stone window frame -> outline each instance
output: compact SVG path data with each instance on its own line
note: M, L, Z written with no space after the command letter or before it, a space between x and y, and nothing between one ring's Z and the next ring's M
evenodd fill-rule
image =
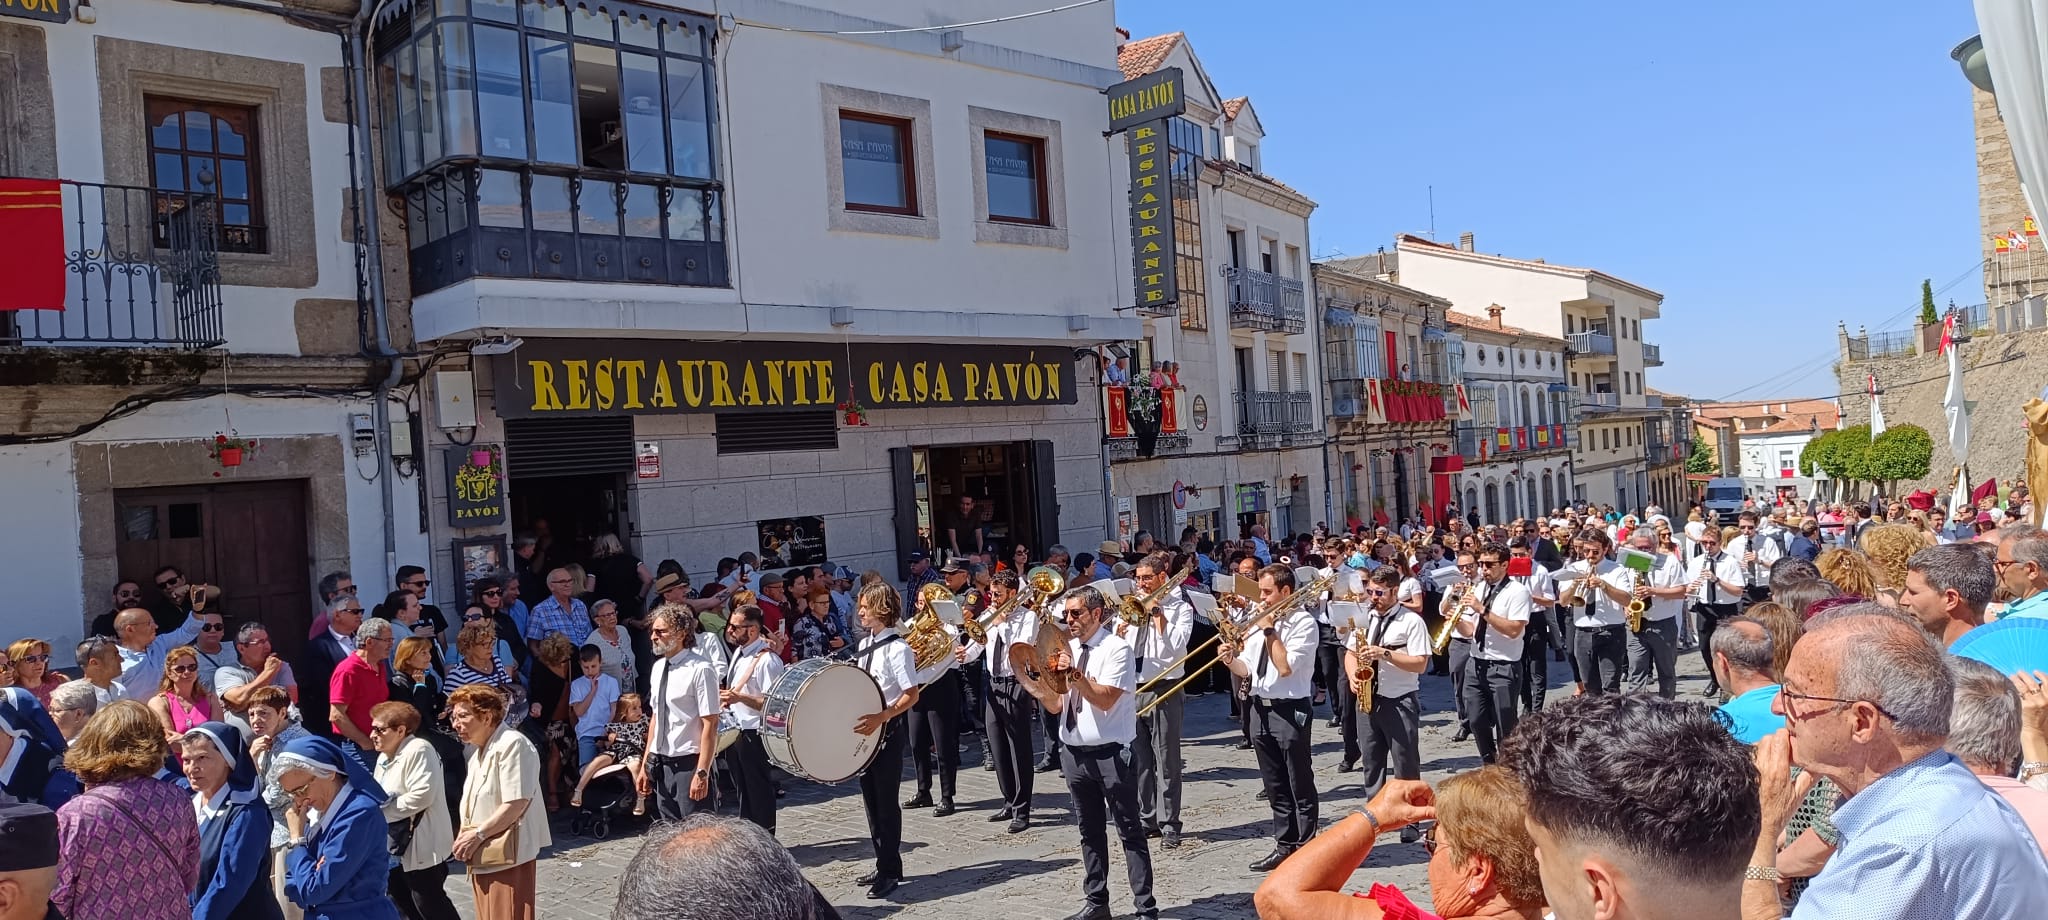
M29 24L0 21L0 174L24 178L58 178L55 117L44 29Z
M1056 120L969 105L967 109L969 154L975 209L975 242L1041 247L1062 250L1068 249L1068 218L1061 123ZM990 220L984 152L985 135L990 132L1040 139L1044 154L1044 195L1047 207L1046 224Z
M929 100L825 83L820 83L821 111L824 128L821 147L827 184L827 223L830 230L936 239L940 237L938 197L932 128L932 108ZM910 122L916 198L919 212L915 215L849 210L846 205L844 169L840 144L840 116L842 111L884 116Z
M255 107L258 116L257 147L264 169L259 178L270 251L264 254L220 253L218 257L223 284L260 287L307 288L318 284L320 264L311 170L307 78L304 64L108 37L95 36L102 145L106 182L146 188L150 185L145 94Z

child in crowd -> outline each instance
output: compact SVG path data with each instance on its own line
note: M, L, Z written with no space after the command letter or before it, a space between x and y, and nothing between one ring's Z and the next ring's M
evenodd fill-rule
M641 695L628 693L619 697L611 715L612 721L605 726L602 751L587 759L571 802L572 807L581 807L584 788L600 772L617 763L626 764L637 789L647 728ZM634 815L644 815L646 801L643 795L636 803Z
M619 701L623 690L616 678L602 672L602 655L596 644L585 644L577 651L581 674L570 686L569 697L574 726L579 762L588 766L598 756L614 706Z

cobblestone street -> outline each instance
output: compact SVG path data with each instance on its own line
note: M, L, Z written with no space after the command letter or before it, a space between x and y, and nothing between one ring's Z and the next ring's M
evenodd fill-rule
M981 770L978 736L965 736L957 814L940 820L922 808L905 813L905 883L885 901L869 901L854 879L872 866L857 784L825 787L791 779L778 814L778 833L810 878L848 920L888 917L1029 920L1065 918L1081 906L1080 848L1059 773L1038 773L1034 790L1034 826L1017 836L986 820L997 800L995 773ZM1268 806L1254 797L1261 787L1252 752L1235 749L1236 727L1223 696L1212 694L1188 701L1185 732L1184 843L1178 851L1152 847L1156 895L1165 918L1251 918L1251 894L1262 878L1245 867L1271 850ZM567 834L565 820L556 824L555 845L540 861L539 916L547 918L607 918L616 899L616 880L639 846L640 835L630 826L604 842ZM1423 678L1422 758L1425 779L1435 781L1479 764L1471 742L1449 743L1455 731L1447 678ZM1337 773L1341 742L1323 706L1313 732L1322 823L1330 824L1365 803L1358 773ZM1426 857L1421 846L1387 835L1353 879L1358 887L1377 880L1399 885L1426 908ZM1118 916L1130 915L1129 891L1112 829L1111 906ZM1680 697L1697 700L1705 671L1696 651L1680 654ZM1571 694L1568 665L1551 662L1551 698ZM457 873L448 888L465 912L472 906L466 878ZM915 791L906 773L904 798Z

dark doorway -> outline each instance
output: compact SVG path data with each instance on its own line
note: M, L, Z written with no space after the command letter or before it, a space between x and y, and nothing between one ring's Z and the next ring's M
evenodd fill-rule
M261 622L270 632L275 652L286 660L296 660L306 640L314 609L303 482L295 480L115 491L120 577L139 581L148 593L152 574L163 565L178 565L190 582L218 585L223 593L219 603L230 637L242 622Z
M1048 440L984 444L902 448L890 451L895 468L899 557L918 550L933 552L941 545L938 537L942 530L956 523L961 496L974 498L974 508L967 523L980 543L994 558L1006 558L1009 548L1020 542L1030 547L1034 559L1042 558L1048 545L1058 542L1058 514L1052 446Z
M542 538L536 564L544 569L572 563L587 563L593 542L602 534L617 534L623 542L631 538L627 531L626 476L615 472L531 477L510 476L508 485L512 524L516 533L532 533Z

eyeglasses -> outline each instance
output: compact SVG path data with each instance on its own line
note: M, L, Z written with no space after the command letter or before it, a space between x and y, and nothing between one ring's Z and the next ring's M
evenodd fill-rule
M1439 843L1437 836L1437 826L1433 824L1423 832L1420 841L1427 855L1433 857L1438 849Z
M1483 567L1492 568L1490 567L1500 566L1505 564L1503 560L1494 559L1492 560L1479 560L1478 564Z
M201 632L214 633L224 632L224 624L207 623L202 625Z
M175 674L181 674L194 673L198 671L198 667L195 663L190 665L179 665L170 667L169 671Z
M491 597L502 596L503 592L501 589L489 589L481 592L481 597Z
M1365 591L1366 595L1370 597L1386 597L1390 592L1383 588L1370 588Z
M368 734L375 735L395 730L393 726L373 723Z
M48 654L25 655L18 663L46 663L52 657Z
M161 589L171 587L178 584L183 579L174 577L174 578L167 580L156 581L155 585Z
M1833 708L1837 709L1859 703L1864 703L1870 705L1881 714L1897 722L1897 717L1876 702L1867 700L1819 696L1796 693L1780 684L1779 695L1782 699L1806 701L1827 702L1836 704ZM1791 718L1790 706L1786 706L1787 714Z
M478 614L480 615L464 615L463 618L464 622L476 622L490 619L486 616Z
M282 787L289 797L296 799L304 798L314 781L310 777L306 782L299 784L296 788L288 787Z
M348 613L361 614L364 610L359 606L355 607L342 607L337 609L336 613Z
M338 595L356 596L358 592L358 587L352 584L338 587L335 590Z
M422 578L415 581L406 582L404 586L411 587L416 587L423 588L430 585L430 580Z

